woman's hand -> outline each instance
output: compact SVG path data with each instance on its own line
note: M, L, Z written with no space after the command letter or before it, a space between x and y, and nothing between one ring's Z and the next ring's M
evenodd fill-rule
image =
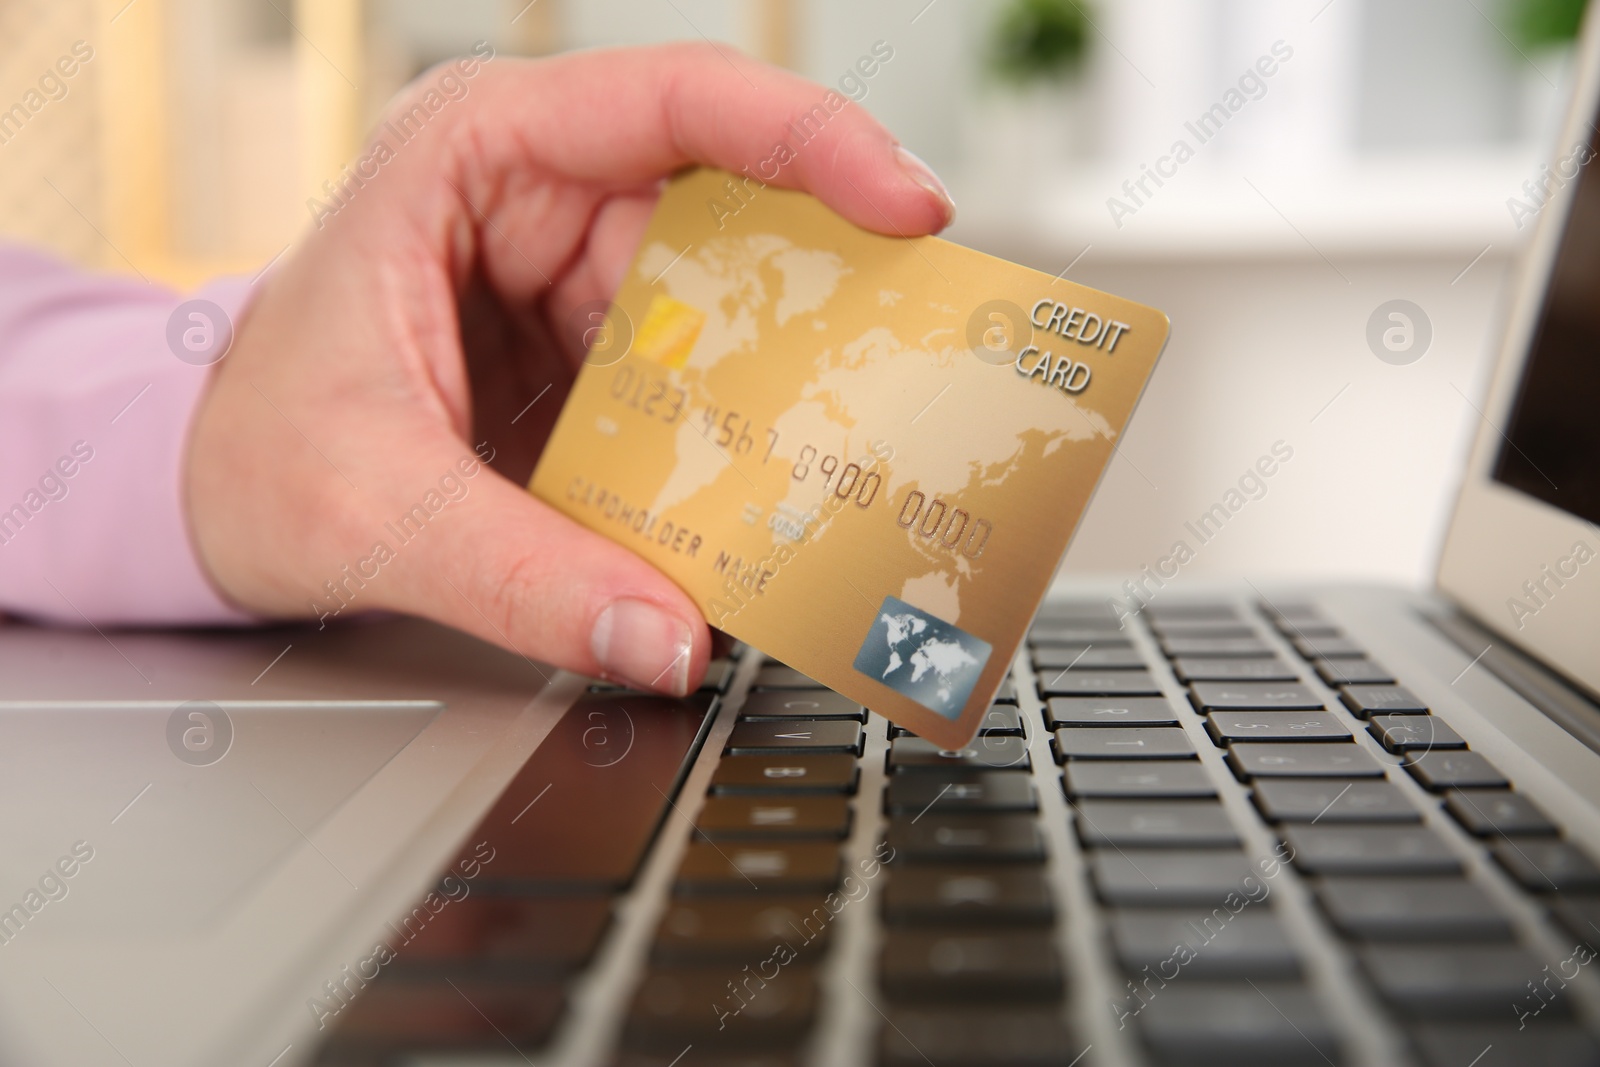
M808 190L864 228L910 236L937 231L954 210L936 179L861 108L849 103L802 146L787 125L822 102L825 89L722 48L695 45L587 53L540 61L500 58L435 68L401 96L342 193L317 209L319 226L265 281L197 414L189 442L187 488L190 523L203 563L220 591L248 612L275 617L314 617L381 608L427 616L559 667L682 695L699 681L711 651L710 633L692 599L643 560L531 497L523 488L582 356L580 334L567 323L581 304L613 295L641 238L662 178L691 163L752 169L786 141L795 153L771 184Z

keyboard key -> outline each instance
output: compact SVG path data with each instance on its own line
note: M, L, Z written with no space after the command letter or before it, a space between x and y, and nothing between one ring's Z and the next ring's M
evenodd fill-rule
M1033 933L989 932L938 932L909 929L890 929L881 954L879 983L889 1000L900 1003L945 1001L966 1004L978 1001L1054 1001L1060 999L1064 985L1063 967L1054 943Z
M1425 1067L1527 1067L1600 1067L1600 1045L1578 1025L1557 1019L1530 1020L1526 1026L1459 1021L1423 1024L1413 1028L1412 1035Z
M1087 727L1069 727L1055 731L1055 748L1058 759L1110 759L1121 760L1176 759L1193 758L1197 753L1183 729L1168 727L1133 728Z
M1016 705L996 704L991 706L981 723L979 733L983 735L1003 735L1024 736L1024 729L1020 710Z
M650 957L657 963L681 965L736 959L741 963L763 957L780 940L798 950L821 953L831 938L833 914L823 905L824 896L814 895L786 897L748 895L722 898L678 898L670 901L653 943Z
M670 804L682 764L692 751L713 697L700 693L681 700L654 696L614 693L585 695L572 704L514 778L471 836L467 853L487 839L496 850L496 860L484 867L485 884L508 884L517 889L620 888L630 881Z
M1207 717L1207 731L1216 743L1223 745L1238 741L1326 741L1351 739L1351 731L1330 711L1228 711L1210 713Z
M1531 891L1568 894L1600 892L1600 868L1584 853L1566 842L1522 839L1514 841L1502 841L1491 848L1495 858L1523 887Z
M945 750L920 737L906 736L891 740L888 761L891 771L906 772L945 772L953 768L1029 770L1031 766L1025 739L1016 736L984 735L976 738L967 746L958 750Z
M1195 761L1076 761L1066 766L1064 782L1067 795L1074 798L1202 798L1216 796L1216 790L1205 767Z
M1480 837L1557 835L1560 829L1539 808L1521 794L1498 790L1459 790L1448 793L1444 806L1468 832Z
M1016 704L1018 699L1014 678L1008 673L1003 680L996 694L993 699L993 703L1001 704L1005 703Z
M1224 908L1217 911L1153 910L1112 910L1109 921L1110 938L1119 964L1130 974L1170 972L1175 955L1186 957L1181 974L1199 979L1222 978L1294 978L1300 975L1299 961L1282 926L1267 908L1246 908L1236 913ZM1183 955L1178 946L1187 946L1189 953Z
M1308 621L1296 622L1292 620L1278 619L1273 621L1275 628L1287 638L1302 637L1313 638L1342 636L1343 631L1339 627L1324 621Z
M1087 697L1055 697L1048 701L1045 715L1046 721L1052 729L1063 726L1125 726L1178 725L1179 715L1173 705L1164 697L1103 698Z
M838 884L841 861L838 845L832 842L725 842L692 841L686 850L678 874L675 891L681 894L770 892L793 893L809 890L827 892Z
M1363 646L1348 637L1338 636L1325 636L1313 637L1298 634L1291 639L1298 653L1307 660L1350 658L1364 658L1367 654Z
M1460 860L1432 830L1424 827L1292 825L1285 829L1284 838L1294 852L1293 861L1296 867L1311 874L1413 874L1450 873L1460 870Z
M1490 762L1478 753L1467 751L1453 751L1436 749L1409 755L1405 767L1426 788L1436 791L1459 788L1507 788L1510 784Z
M890 778L886 792L886 809L891 814L908 814L914 817L931 812L1029 812L1037 810L1037 802L1030 776L1007 771L983 771L962 770L941 774L915 774L895 775Z
M778 755L724 757L718 764L711 782L711 792L720 795L785 793L854 793L858 766L855 759L847 755L784 754Z
M1259 607L1263 613L1280 624L1289 626L1324 625L1329 622L1314 604L1307 602L1291 602L1281 601L1274 603L1263 600Z
M1555 899L1550 902L1556 920L1566 932L1578 940L1592 945L1595 938L1600 935L1600 897L1573 897Z
M1047 600L1038 607L1037 620L1080 620L1097 625L1119 626L1121 613L1110 600L1078 598Z
M1041 696L1048 698L1054 696L1160 696L1160 688L1149 674L1143 671L1082 672L1075 670L1041 674L1039 686Z
M1162 638L1161 645L1166 655L1173 658L1182 657L1271 657L1273 649L1258 637L1191 636L1174 636Z
M698 690L706 692L725 692L737 665L729 659L717 659L709 662ZM594 693L613 694L625 692L641 695L652 695L628 686L613 682L599 681L591 684L588 688L588 692Z
M1256 783L1253 791L1255 804L1265 818L1272 822L1333 824L1352 823L1419 822L1420 813L1408 798L1395 786L1384 780L1360 779L1322 779L1266 778Z
M736 722L728 741L726 750L729 755L760 755L775 751L800 751L859 755L862 742L862 728L857 722L832 720Z
M1426 714L1430 709L1405 688L1397 685L1352 685L1344 687L1341 697L1344 704L1360 718L1367 718L1375 714Z
M607 896L577 897L545 897L503 896L473 893L432 914L420 928L414 927L414 912L395 926L409 937L390 965L396 974L436 976L452 972L480 977L492 975L513 979L544 975L556 977L580 969L593 955L610 922L611 902Z
M1120 626L1120 612L1111 601L1102 599L1073 598L1047 600L1038 607L1038 620L1084 620L1099 625Z
M1192 702L1201 712L1236 710L1321 710L1324 706L1322 700L1307 687L1299 684L1255 683L1225 683L1197 682L1189 686Z
M1081 671L1143 669L1146 665L1143 654L1130 647L1119 648L1113 647L1058 645L1044 645L1036 647L1032 653L1032 661L1036 671L1045 672L1065 670Z
M1160 637L1253 637L1257 633L1253 628L1233 617L1214 619L1168 620L1150 619L1149 628Z
M1323 879L1314 888L1319 902L1335 927L1351 938L1380 941L1484 941L1509 940L1512 928L1505 916L1479 887L1463 878L1417 877L1358 877L1336 876Z
M720 658L709 662L698 690L723 693L731 680L737 664L728 658ZM613 694L619 691L637 692L641 695L650 695L620 684L602 681L590 684L588 692Z
M547 1044L565 1006L565 994L559 984L548 982L514 982L498 979L373 983L338 1013L332 1038L322 1048L323 1061L371 1063L394 1062L393 1057L432 1053L504 1053L508 1041L519 1049L537 1050Z
M1312 601L1303 599L1269 601L1265 597L1254 607L1263 615L1276 623L1301 625L1308 624L1326 624L1330 622L1322 612L1321 608Z
M892 925L1048 925L1054 918L1053 894L1040 868L1016 865L989 867L953 866L947 867L895 865L884 888L883 911L885 922Z
M633 999L623 1026L623 1042L629 1046L679 1054L688 1044L714 1042L719 1047L787 1049L802 1040L814 1024L818 997L814 972L808 966L782 966L773 980L763 980L758 973L763 964L770 971L781 966L771 950L753 961L748 972L729 973L725 966L698 970L662 970L647 975Z
M1127 847L1218 847L1239 845L1238 837L1222 805L1213 800L1164 801L1112 800L1088 800L1073 805L1076 827L1080 841L1087 847L1106 846Z
M923 1049L933 1050L940 1067L1061 1067L1082 1051L1083 1043L1073 1039L1056 1009L989 1007L968 1010L954 1005L925 1010L891 1010L881 1032L879 1067L927 1067L929 1061Z
M1173 668L1180 682L1187 683L1202 681L1230 682L1243 681L1273 681L1294 682L1300 677L1296 670L1278 658L1200 658L1184 657L1174 661Z
M1240 778L1273 777L1381 777L1384 769L1373 757L1353 743L1300 744L1290 743L1237 743L1229 747L1227 761Z
M779 1050L765 1047L757 1049L727 1050L701 1055L696 1052L695 1067L803 1067L797 1050ZM608 1067L686 1067L673 1053L660 1049L633 1049L619 1048L614 1055L605 1061ZM329 1065L325 1067L377 1067L365 1063Z
M1030 632L1029 643L1040 648L1051 646L1076 646L1095 645L1099 647L1133 647L1124 632L1117 629L1101 629L1076 625L1053 625L1037 624Z
M1455 730L1434 715L1394 714L1374 715L1370 720L1369 731L1388 751L1399 753L1420 750L1466 748L1466 743Z
M758 669L752 686L753 690L776 689L827 689L823 684L786 665L773 662L769 662Z
M1526 983L1542 977L1544 964L1523 947L1510 945L1434 947L1410 946L1398 947L1370 946L1357 953L1367 974L1377 988L1381 999L1401 1014L1413 1018L1451 1018L1470 1019L1484 1015L1504 1017L1520 1002L1531 997ZM1572 997L1557 997L1546 1003L1547 1017L1571 1014Z
M1183 622L1202 620L1225 620L1237 622L1241 621L1236 606L1227 602L1194 600L1192 601L1164 602L1153 604L1146 609L1146 616L1152 623Z
M1230 850L1188 850L1172 849L1129 853L1112 850L1095 850L1086 856L1099 897L1111 905L1168 907L1195 905L1207 908L1221 906L1230 893L1240 895L1246 879L1260 878L1244 853Z
M866 722L866 710L856 702L830 690L770 690L753 692L747 695L739 714L740 721L760 721L765 719L806 720L845 719Z
M841 795L824 796L787 796L766 798L742 796L712 796L707 798L695 820L696 829L702 837L714 840L759 838L782 839L795 838L842 838L847 835L851 821L849 801Z
M1025 732L1020 709L1013 704L996 703L991 705L980 725L979 735L1006 735L1023 736ZM917 736L912 731L891 724L888 728L888 735L891 739Z
M1046 848L1036 818L1026 815L962 815L930 813L913 822L911 817L891 818L886 839L896 862L913 863L1043 863Z
M1160 992L1137 1017L1139 1029L1158 1061L1179 1064L1291 1067L1323 1067L1340 1061L1335 1033L1309 991L1298 985L1241 982L1177 984Z
M1327 684L1335 687L1360 684L1386 684L1394 682L1392 674L1380 664L1368 659L1335 659L1314 661L1313 667L1320 678Z

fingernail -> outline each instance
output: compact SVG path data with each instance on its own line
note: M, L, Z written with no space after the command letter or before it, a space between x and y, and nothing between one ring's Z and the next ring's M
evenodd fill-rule
M591 637L592 652L607 677L641 689L665 692L678 696L686 695L693 642L691 628L680 618L647 601L623 597L609 604L596 620Z
M896 146L895 153L903 169L913 181L939 198L945 211L945 225L949 225L956 215L956 207L947 189L929 166L917 156L902 146Z

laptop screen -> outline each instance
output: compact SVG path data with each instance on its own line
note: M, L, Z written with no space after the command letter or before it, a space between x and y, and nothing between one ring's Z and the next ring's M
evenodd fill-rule
M1582 164L1596 159L1596 146L1592 142L1565 155L1550 173L1559 180L1580 171L1530 346L1528 359L1494 468L1494 479L1590 522L1600 522L1600 414L1595 405L1600 396L1600 173L1600 167Z

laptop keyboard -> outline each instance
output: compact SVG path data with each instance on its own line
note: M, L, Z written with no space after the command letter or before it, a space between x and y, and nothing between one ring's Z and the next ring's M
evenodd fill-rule
M1362 647L1311 607L1220 603L1156 604L1124 627L1100 602L1047 605L976 740L960 752L942 751L781 664L720 662L695 698L676 702L597 686L569 711L490 812L436 892L396 924L377 978L329 983L323 1064L383 1063L440 1052L532 1057L561 1037L575 982L611 937L615 901L630 890L662 827L684 822L675 870L649 906L652 925L611 1023L606 1063L769 1066L823 1061L844 1046L856 1062L890 1065L1349 1064L1376 1061L1447 1067L1600 1064L1589 998L1567 991L1600 945L1600 869L1546 815ZM699 752L707 736L719 738L719 756Z

